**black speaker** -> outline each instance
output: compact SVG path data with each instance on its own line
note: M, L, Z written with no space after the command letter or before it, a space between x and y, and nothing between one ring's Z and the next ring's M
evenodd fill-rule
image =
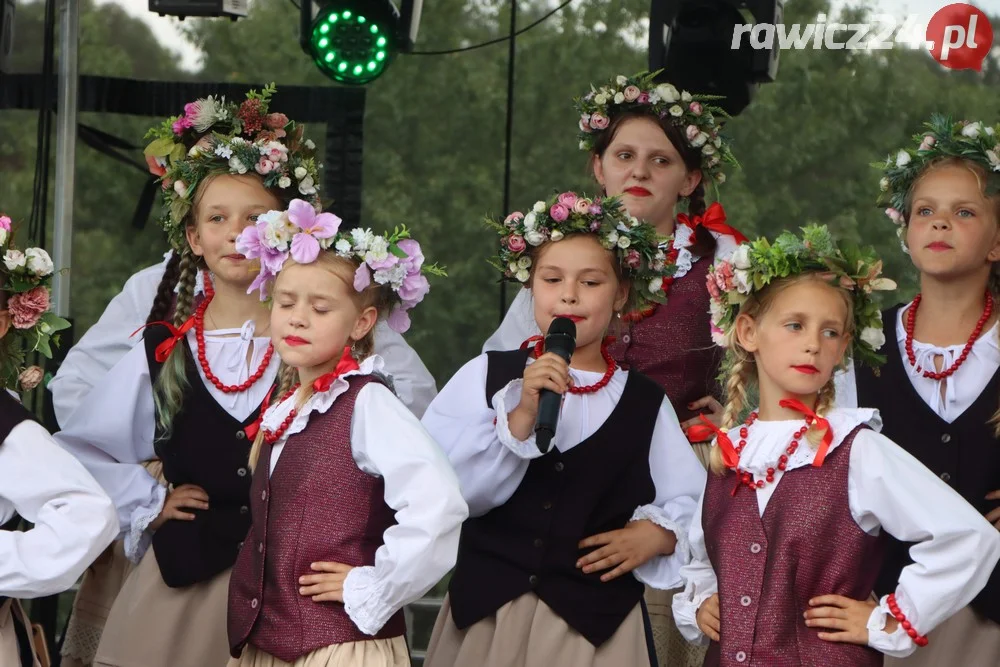
M754 49L746 39L736 40L737 26L782 22L783 0L652 0L650 11L649 50L649 67L651 71L664 70L658 78L690 92L724 96L717 104L734 116L748 106L760 84L775 81L778 67L778 49Z
M0 0L0 72L6 72L12 59L14 30L15 4L16 0Z

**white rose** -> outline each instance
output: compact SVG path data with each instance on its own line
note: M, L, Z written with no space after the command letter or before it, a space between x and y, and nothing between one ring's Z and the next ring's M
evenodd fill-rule
M280 188L284 189L290 187L291 183L291 179L287 176L283 176L279 178L278 184Z
M244 174L247 172L247 168L238 157L234 156L230 158L229 163L230 170L236 172L240 174Z
M673 117L679 117L683 115L683 111L682 107L678 105L673 105L675 106L670 107L669 112Z
M351 254L351 248L352 250L351 242L343 238L336 241L335 248L337 253L344 257L349 257Z
M616 77L616 81L617 85L622 86L626 86L628 82L628 78L623 75L619 75Z
M29 271L37 276L42 277L49 275L54 271L53 263L48 253L43 248L28 248L26 252L26 265Z
M739 269L734 269L734 276L733 280L738 292L742 294L750 294L750 283L748 271Z
M373 236L370 230L354 228L350 231L354 248L357 252L362 253L367 250L370 240Z
M519 269L515 274L516 279L521 282L524 283L528 281L530 277L529 271L525 269Z
M3 259L4 263L8 270L13 271L26 265L26 257L21 251L15 250L8 250L5 254Z
M902 149L897 153L896 162L896 167L902 167L910 163L911 157L907 151Z
M716 148L710 143L706 143L701 150L704 155L710 156L716 154Z
M983 129L985 133L990 136L994 136L995 132L994 128L987 126Z
M594 103L600 106L607 104L608 99L606 94L601 93L594 97Z
M660 103L661 99L658 93L654 90L649 93L649 103L653 105Z
M997 171L1000 172L1000 153L996 150L987 150L986 153L987 157L990 162L993 171Z
M661 277L657 277L650 280L648 287L649 292L655 294L662 290L662 285L663 281Z
M611 231L605 238L606 243L609 247L613 247L617 245L619 238L619 234L615 231Z
M6 244L9 232L5 229L0 228L0 246Z
M581 150L585 150L588 148L587 143L586 141L582 140L580 140L578 144L578 148Z
M547 207L545 201L537 201L534 205L532 210L536 213L542 213L546 211Z
M520 268L517 263L518 262L511 262L507 265L509 269L512 274L516 274L517 272Z
M750 249L748 245L742 244L735 249L732 254L730 260L735 269L747 270L750 268L749 251Z
M715 180L720 184L724 183L726 180L726 174L721 172L715 175Z
M982 130L982 124L977 121L967 125L962 129L961 134L966 137L973 138L978 137Z
M622 249L627 249L630 245L630 239L626 236L620 236L617 242L617 246Z
M530 267L532 262L531 258L526 256L521 256L517 261L517 269L526 269Z
M201 149L197 144L190 149L187 153L188 157L199 157L203 154Z
M294 175L296 179L301 180L306 177L307 171L305 167L300 166L295 168Z
M889 190L889 180L887 177L883 177L879 183L880 190L884 192Z
M695 136L695 138L690 141L691 145L696 148L705 145L709 137L709 135L703 132L699 132L699 134Z
M655 91L659 98L668 103L676 102L680 97L676 88L670 84L661 84L656 87Z
M314 185L313 177L309 176L301 180L298 187L299 192L304 195L314 194L317 191Z
M552 230L550 237L552 241L558 241L564 239L564 233L559 230Z
M860 336L861 340L869 345L875 350L881 349L885 342L885 337L884 332L881 328L873 327L866 327L862 332Z
M304 143L305 147L310 150L315 149L316 145L315 144L311 139L307 139Z
M536 214L534 211L530 211L523 219L523 225L526 231L533 231L536 227Z
M714 299L710 299L710 314L712 322L717 324L725 316L727 309L723 304Z
M692 98L691 94L687 91L683 91L681 94L681 100L684 102L691 102Z
M528 231L525 235L525 239L530 245L534 246L538 246L542 244L545 240L545 235L540 232L534 230Z
M614 99L614 103L617 104L622 104L625 100L624 94L621 92L619 92L615 94Z
M379 236L371 238L368 242L368 249L364 259L370 263L379 262L388 259L389 249L388 242L386 238Z

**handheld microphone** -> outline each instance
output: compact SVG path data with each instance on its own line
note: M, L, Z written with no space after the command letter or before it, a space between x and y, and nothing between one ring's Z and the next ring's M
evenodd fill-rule
M535 427L536 444L542 453L548 453L551 441L555 433L561 405L562 396L550 390L543 389L540 393L539 406ZM564 317L557 317L551 323L545 338L545 351L555 353L569 363L576 346L576 327L573 321Z

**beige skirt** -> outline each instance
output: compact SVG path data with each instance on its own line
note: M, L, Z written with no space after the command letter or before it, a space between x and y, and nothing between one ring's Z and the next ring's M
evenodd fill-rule
M194 667L224 665L229 656L226 620L230 570L220 573L210 580L184 588L169 588L163 581L151 547L128 577L112 607L104 629L94 663L95 667Z
M245 648L240 658L229 660L227 667L410 667L409 654L404 636L392 638L367 640L333 645L318 649L290 663L279 659L250 645Z
M611 638L596 648L569 625L533 593L527 593L504 605L494 614L461 631L456 627L450 613L450 599L446 597L435 624L424 663L425 667L650 667L641 607L637 604Z
M928 645L918 649L908 657L903 659L886 657L884 661L885 667L997 667L1000 663L1000 625L982 616L969 607L965 607L928 634Z
M32 630L30 621L17 600L7 599L0 606L0 667L19 667L22 663L14 620L15 615L21 622L29 644L31 644ZM32 663L35 667L39 667L40 663L32 648Z

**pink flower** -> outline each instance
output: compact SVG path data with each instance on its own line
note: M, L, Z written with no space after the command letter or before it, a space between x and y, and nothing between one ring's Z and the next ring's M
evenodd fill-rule
M387 323L390 328L400 334L405 333L409 328L411 323L409 316L404 308L397 306L390 314L387 319Z
M402 251L407 254L407 258L401 260L401 263L408 267L408 273L415 273L419 271L424 261L424 256L421 248L418 242L413 239L402 239L396 244Z
M579 198L575 193L571 192L564 192L558 196L557 202L568 209L574 208L573 207Z
M289 121L288 117L282 113L269 113L264 119L265 126L273 130L283 129L288 125Z
M639 96L636 101L637 103L642 104L649 104L649 94L646 92L641 92Z
M734 282L733 284L734 273L732 265L728 262L722 262L716 269L715 276L718 286L721 291L728 292L734 290Z
M928 150L935 145L936 141L934 135L925 135L918 149L919 150Z
M901 225L905 223L905 220L903 216L897 209L890 207L885 210L885 214L897 225Z
M146 156L146 162L150 173L155 176L160 177L164 176L166 173L166 162L164 158L151 156Z
M588 213L592 203L591 201L585 198L580 198L574 203L573 208L574 212L582 215L586 215Z
M41 382L43 378L43 370L38 366L30 366L21 372L18 377L18 382L24 391L30 391L37 387Z
M426 277L419 273L414 273L407 276L400 287L398 293L402 301L411 307L420 302L429 291L430 287L429 283Z
M47 287L39 286L25 292L12 295L8 301L8 309L11 314L14 327L18 329L29 329L35 326L43 314L49 307L49 293Z
M175 135L181 135L187 129L191 128L193 125L190 119L183 115L172 123L172 130Z
M199 101L189 102L184 105L184 116L187 118L192 118L196 117L201 110L201 105Z
M634 85L629 85L624 89L623 94L626 101L631 102L636 101L639 97L641 93L640 89Z
M707 275L706 286L711 298L716 301L720 300L721 295L718 284L716 280L714 272Z
M288 214L288 219L303 231L295 234L292 240L291 253L292 258L299 263L310 263L316 260L320 249L319 240L334 237L338 230L342 219L331 213L317 213L312 204L300 199L296 199L289 203Z
M11 218L5 215L0 215L0 228L6 231L10 231L12 226Z
M603 210L599 203L595 202L596 203L592 203L588 210L589 215L598 216L602 214Z
M581 131L586 132L590 132L590 114L582 114L579 123L579 127Z
M625 264L632 269L636 269L640 268L641 264L641 256L637 250L631 249L627 254L625 260Z
M590 126L595 129L600 130L606 129L610 123L609 119L602 114L597 112L591 115L590 122Z
M360 292L368 288L371 283L371 274L370 270L364 262L357 269L354 276L353 285L356 291Z
M173 183L173 188L175 192L178 196L182 197L186 196L187 188L188 190L186 183L182 180L178 180Z
M508 249L516 253L523 252L526 248L526 242L522 235L514 234L507 237L506 242Z
M699 135L700 131L698 127L692 124L687 126L685 130L686 136L689 141L693 140Z
M592 221L590 224L589 228L591 232L595 232L599 231L601 226L600 222L596 221Z
M691 102L689 106L689 110L696 115L701 115L703 112L703 106L698 102Z
M564 221L568 218L569 212L567 208L561 204L556 203L550 207L549 214L552 219L558 222Z
M516 226L518 222L522 220L524 217L523 213L517 211L513 212L506 217L504 221L505 226L512 228Z
M260 174L265 175L269 173L275 169L275 163L265 157L261 157L254 169Z

